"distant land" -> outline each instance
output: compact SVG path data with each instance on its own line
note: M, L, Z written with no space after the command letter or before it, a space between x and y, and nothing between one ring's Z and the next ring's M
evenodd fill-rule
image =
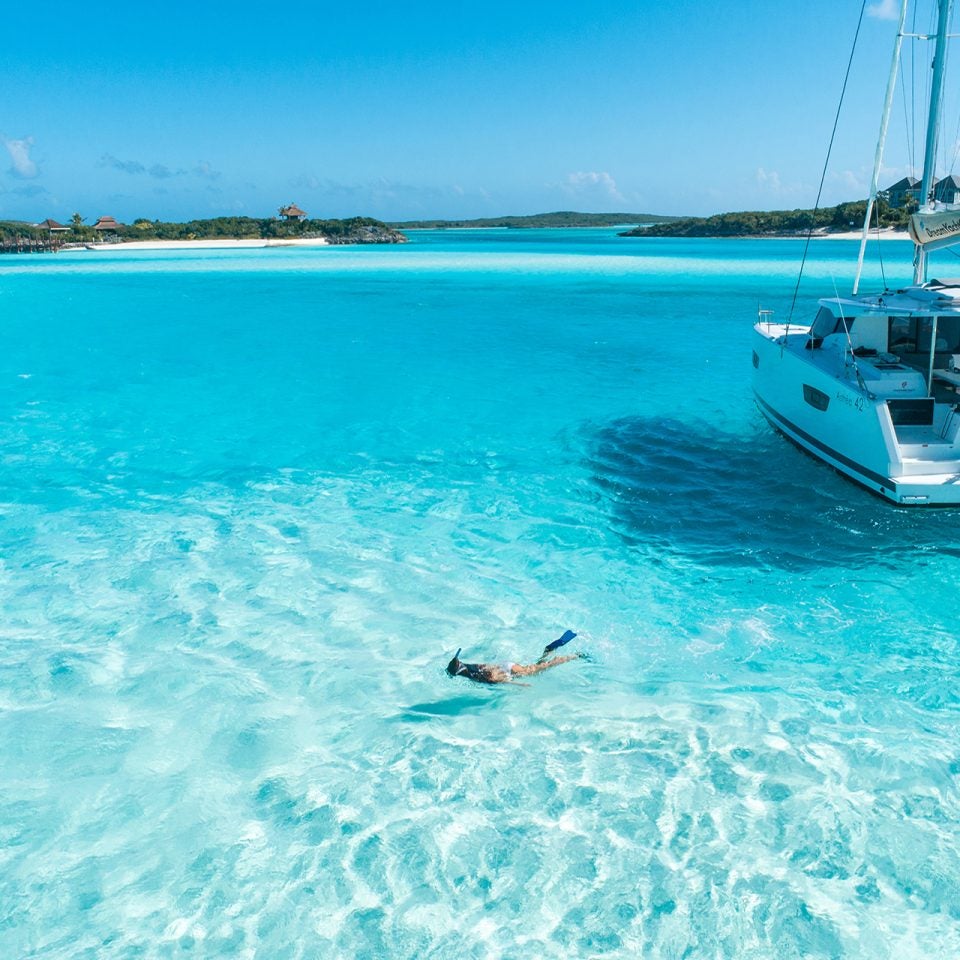
M406 236L381 221L365 217L337 219L223 217L196 220L180 223L139 218L129 225L102 216L95 225L84 224L79 214L75 214L68 226L49 220L36 224L13 221L0 221L0 252L24 252L106 242L119 244L135 241L194 241L231 240L300 241L314 240L331 244L373 244L406 242Z
M509 216L464 220L427 220L390 222L389 226L398 229L493 228L552 228L575 227L606 227L630 224L659 224L674 221L675 217L642 213L584 213L569 211L554 212L522 216Z
M749 211L724 213L705 218L675 218L646 227L641 226L618 235L626 237L722 237L803 236L812 229L818 234L842 233L862 228L867 201L853 201L815 210L769 211ZM879 199L875 206L874 223L885 229L906 229L910 210L905 207L894 208Z

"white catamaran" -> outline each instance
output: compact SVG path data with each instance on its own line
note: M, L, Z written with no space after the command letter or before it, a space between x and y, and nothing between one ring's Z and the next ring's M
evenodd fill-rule
M927 280L927 252L960 243L960 205L935 204L932 197L947 40L953 0L939 0L920 205L910 222L910 233L915 245L913 285L875 295L858 295L858 288L900 58L908 0L903 2L852 296L822 299L811 326L775 323L769 311L760 311L753 338L753 388L759 409L775 427L794 442L860 484L900 505L960 505L960 279Z

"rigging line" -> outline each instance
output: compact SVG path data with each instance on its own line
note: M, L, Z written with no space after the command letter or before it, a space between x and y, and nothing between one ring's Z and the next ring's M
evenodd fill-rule
M907 143L907 154L910 160L910 175L912 175L914 168L914 159L915 153L913 139L913 132L911 128L911 112L909 108L907 96L907 84L904 69L903 59L902 58L899 66L900 78L900 87L904 116L904 126ZM913 47L911 43L911 52Z
M943 171L944 177L949 176L953 172L960 150L960 116L958 116L957 130L954 137L953 148L953 156L948 165L946 164L946 158L952 145L945 143L942 146L942 154L945 165ZM948 43L945 45L944 58L944 72L949 76L951 54L952 50L952 44ZM955 35L948 33L946 38L950 39ZM946 115L945 111L941 109L942 116Z
M910 119L910 132L911 144L910 151L911 175L915 175L916 169L916 119L917 115L916 104L916 59L917 41L913 40L910 45L910 59L911 79L910 100L911 104ZM911 30L915 33L918 14L918 4L913 5Z
M934 3L930 5L928 14L929 18L925 39L917 42L928 43L931 38L935 38L937 31L936 27L939 3ZM926 104L930 103L932 95L932 68L923 71L924 86L922 103ZM931 199L930 195L926 197L920 196L919 201L921 206L928 204ZM925 129L924 133L926 138L927 123L924 122ZM931 180L931 195L933 190L933 184ZM921 181L924 175L921 171ZM936 166L934 155L934 167ZM926 157L923 162L926 163Z
M883 242L880 231L881 230L880 219L879 204L876 204L874 209L875 211L877 252L883 286L884 291L888 289L885 275L885 271L882 253L882 248Z
M916 73L915 69L916 59L916 26L918 5L914 4L911 11L911 21L910 32L907 36L911 41L909 45L910 62L909 91L909 99L907 78L904 72L904 57L900 60L901 97L904 114L904 127L907 146L907 154L909 161L909 176L913 176L916 170L916 157L915 153L916 133L915 129L916 113Z
M950 146L943 142L940 147L943 164L943 173L944 177L948 176L952 172L958 150L955 149L954 156L947 166L946 159ZM944 70L949 76L949 65L951 50L951 45L948 43L945 48L944 59ZM958 118L958 132L960 132L960 118ZM956 140L953 147L957 147Z
M846 339L847 349L847 354L854 371L858 385L865 396L872 397L860 372L850 333L850 325L844 312L835 276L831 272L831 279L833 283L836 298L837 298L840 310L840 318Z
M954 137L954 152L949 165L945 171L945 176L952 174L956 166L958 158L960 155L960 113L958 113L957 128Z
M825 160L822 172L811 223L807 235L797 280L794 291L787 323L788 327L793 315L811 239L816 223L816 214L819 208L821 198L841 111L859 35L864 16L867 0L863 0L846 70Z
M953 155L949 164L944 171L944 177L951 175L956 167L957 161L960 156L960 113L958 113L957 126L953 143L954 150ZM948 44L945 57L945 70L948 68L951 49Z

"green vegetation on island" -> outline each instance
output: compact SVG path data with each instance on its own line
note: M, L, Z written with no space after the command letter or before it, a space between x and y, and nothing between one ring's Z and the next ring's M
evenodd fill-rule
M108 242L120 244L131 241L174 240L269 240L273 241L318 239L333 244L401 243L407 241L404 235L381 221L366 217L356 217L345 219L311 219L280 214L281 218L222 217L193 220L181 223L138 218L128 225L103 216L93 225L84 224L82 215L75 213L67 225L48 219L39 224L11 221L0 221L0 250L11 252L24 252L36 249L57 249L70 245Z
M324 239L333 244L362 243L390 243L403 242L406 238L379 220L363 217L344 219L290 219L235 217L218 217L181 223L139 218L113 232L117 240L182 240L249 239L279 240L288 239ZM100 239L93 227L81 226L78 232L83 240Z
M2 220L0 223L0 240L6 241L16 239L17 237L33 239L40 239L46 236L46 231L27 223L16 221Z
M767 236L803 236L812 229L815 233L826 234L861 229L866 209L866 201L852 201L816 210L768 211L752 211L725 213L703 218L685 217L647 227L639 227L619 234L626 237L744 237ZM910 211L908 207L891 207L885 200L877 199L871 222L883 229L906 229Z
M657 224L672 221L675 217L641 213L584 213L569 211L554 212L523 216L508 216L463 220L428 220L391 222L390 226L399 229L514 228L608 227L629 224Z

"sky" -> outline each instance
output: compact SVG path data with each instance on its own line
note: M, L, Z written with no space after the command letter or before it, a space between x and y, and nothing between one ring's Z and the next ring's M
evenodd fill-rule
M155 4L53 0L44 4L11 4L4 12L4 92L0 106L0 219L85 218L182 220L226 215L269 216L294 201L312 217L372 216L387 220L482 217L564 210L701 215L733 210L810 207L815 199L861 7L860 0L732 0L510 0L358 0L351 6L339 1L168 0ZM863 198L868 190L896 24L893 0L868 2L822 202ZM881 187L910 171L911 129L898 99ZM943 166L953 163L960 131L955 119L946 123ZM922 86L921 53L908 63Z

